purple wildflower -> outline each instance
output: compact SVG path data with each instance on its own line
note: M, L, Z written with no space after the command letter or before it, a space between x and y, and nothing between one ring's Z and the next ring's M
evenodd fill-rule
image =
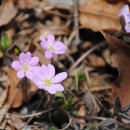
M122 16L124 20L122 21L122 19L121 19L121 24L122 24L122 26L124 27L125 30L126 30L126 32L128 32L128 33L130 32L130 12L129 12L129 6L128 5L124 5L120 10L119 12L119 17L121 18ZM123 22L123 21L125 21ZM126 22L124 23L124 22Z
M49 64L48 66L43 65L40 67L35 69L35 76L33 80L37 87L38 85L38 88L43 89L49 92L50 94L54 94L58 91L63 91L64 89L65 88L61 85L61 81L62 81L67 78L67 73L65 72L60 73L56 75L55 74L55 69L53 65Z
M39 58L35 56L36 57L32 57L30 52L25 52L27 53L21 53L19 56L19 60L13 61L11 65L17 72L17 76L18 78L22 78L26 76L27 78L32 79L34 74L33 75L33 70L36 65L38 64L39 60Z
M64 54L66 49L66 46L64 45L65 44L59 41L55 41L55 39L54 35L50 34L49 34L47 38L47 41L45 38L41 37L40 38L41 42L41 46L46 50L45 53L45 57L49 59L53 57L54 54Z

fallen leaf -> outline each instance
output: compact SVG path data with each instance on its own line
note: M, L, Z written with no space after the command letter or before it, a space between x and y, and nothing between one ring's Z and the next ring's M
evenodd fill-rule
M112 32L110 31L114 32L120 30L121 27L118 19L118 13L121 7L122 7L124 3L125 2L121 1L116 4L111 4L109 3L105 0L89 0L89 1L85 3L82 6L81 4L80 11L80 22L82 27L84 28L88 28L93 30L94 31L106 30Z
M113 65L117 68L119 72L119 76L117 80L114 82L113 87L113 92L114 98L117 97L119 97L121 99L121 103L123 107L130 104L130 46L126 45L123 41L119 39L114 36L112 36L104 32L101 33L104 35L104 36L106 40L109 45L110 50L111 54L112 61Z
M40 29L40 33L42 36L46 36L51 33L51 34L56 35L67 35L71 32L67 29L66 30L66 26L60 25L61 26L57 26L51 25L53 26L49 26L43 27L44 28Z
M16 9L11 1L7 2L6 1L0 9L0 26L6 25L7 24L14 18L17 13L17 9Z
M5 71L7 74L9 81L9 89L6 103L4 104L7 104L14 108L16 108L22 105L23 103L24 102L28 100L26 99L25 98L25 93L23 89L24 85L23 87L23 83L24 81L17 78L17 76L16 71L11 68L7 67L6 66ZM34 95L32 94L36 92L38 88L35 86L34 85L34 84L29 82L28 85L28 87L24 90L26 91L29 98L31 98L31 96ZM12 105L12 100L13 100L13 104ZM14 101L13 99L14 98Z
M105 61L100 57L93 54L92 54L88 56L89 64L94 67L98 67L105 66Z
M0 71L0 107L1 109L6 99L8 94L8 89L9 83L8 81L7 83L8 79L6 75L3 71Z
M18 7L21 9L31 9L35 8L39 5L39 1L35 0L18 0Z

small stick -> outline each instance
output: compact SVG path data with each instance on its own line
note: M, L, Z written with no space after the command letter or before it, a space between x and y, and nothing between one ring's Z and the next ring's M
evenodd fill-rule
M76 64L74 64L70 67L69 72L70 72L80 64L88 55L97 49L102 45L104 44L102 43L101 43L97 45L85 52L75 63Z
M73 0L74 8L74 27L76 31L75 40L76 46L80 43L79 30L79 0Z
M46 110L32 114L24 115L17 115L8 113L6 114L13 117L24 118L25 118L37 116L48 112L54 109L53 107L51 108L50 108Z

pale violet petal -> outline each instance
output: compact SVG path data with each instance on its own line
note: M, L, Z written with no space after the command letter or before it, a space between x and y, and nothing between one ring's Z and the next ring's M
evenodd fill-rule
M53 53L49 51L46 51L45 54L45 58L49 59L53 57Z
M43 84L41 79L40 81L40 77L34 77L32 81L33 81L35 85L39 88L40 86L40 89Z
M67 73L65 72L63 72L58 74L52 79L53 84L54 83L58 83L62 81L67 78Z
M52 53L57 54L64 54L65 52L65 50L56 50Z
M66 49L66 48L65 44L59 41L57 41L55 42L55 46L58 50L58 48L62 49Z
M18 71L21 70L21 63L18 61L13 61L11 65L12 67L13 68Z
M40 41L41 46L45 49L47 49L47 41L44 39L46 38L40 37L41 43Z
M124 5L120 10L119 12L119 16L125 15L129 13L129 6L128 5Z
M30 71L26 71L28 72L25 72L25 76L29 79L32 80L34 77L34 73Z
M55 40L55 39L54 35L50 34L49 34L47 38L47 43L50 44L54 44Z
M128 15L124 15L125 22L126 24L130 22L130 13L126 14Z
M21 70L17 72L17 77L19 78L23 78L25 75L24 71L22 70Z
M20 53L19 58L19 60L21 63L25 63L24 62L26 58L26 57L25 53Z
M55 69L53 65L49 64L48 67L48 71L50 78L53 78L55 75Z
M64 91L64 87L60 84L53 84L52 87L55 88L56 91Z
M39 60L39 58L35 56L36 57L32 57L29 63L29 65L34 66L38 64Z
M34 68L33 66L34 77L34 81L36 79L40 79L43 75L41 71L41 67L37 66L35 66ZM32 68L32 67L31 66L31 68Z
M47 91L51 94L55 94L56 92L55 88L54 88L51 86L48 87L47 85L46 87L42 88Z
M41 72L44 77L48 75L49 75L48 68L47 66L43 64L41 67Z
M30 52L26 52L25 56L26 54L26 60L29 61L31 60L31 53Z

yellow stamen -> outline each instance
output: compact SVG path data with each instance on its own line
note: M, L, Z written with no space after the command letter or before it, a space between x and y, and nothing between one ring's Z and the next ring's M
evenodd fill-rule
M52 84L51 80L48 79L44 81L45 86L50 86Z
M54 51L54 47L51 45L49 45L48 48L50 51Z
M29 69L29 66L27 65L23 65L22 68L25 72L26 71Z

